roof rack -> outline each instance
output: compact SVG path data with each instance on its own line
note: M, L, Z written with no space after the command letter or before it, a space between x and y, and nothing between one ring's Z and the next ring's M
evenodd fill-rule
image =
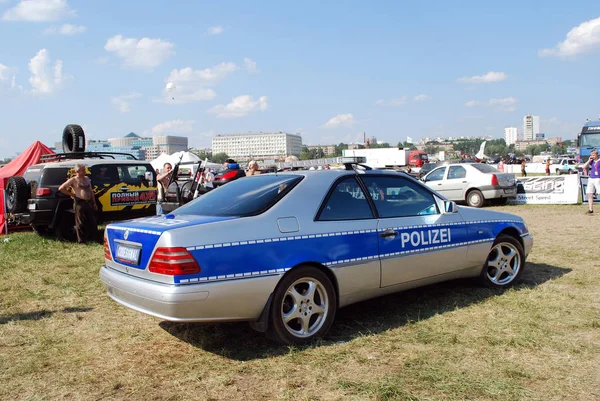
M62 153L43 155L41 157L41 162L50 162L66 160L73 159L96 158L103 159L116 159L115 155L116 156L125 156L125 160L138 160L135 156L129 153L111 152L78 152L74 153Z

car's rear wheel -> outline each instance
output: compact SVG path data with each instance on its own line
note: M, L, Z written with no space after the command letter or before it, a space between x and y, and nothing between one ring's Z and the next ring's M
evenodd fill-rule
M75 230L75 218L74 213L69 212L65 211L58 216L57 221L55 227L55 234L58 240L63 241L73 241L77 238Z
M523 248L519 241L510 235L501 234L496 239L488 255L487 260L482 270L480 277L484 285L496 288L501 288L510 286L519 278L524 268L525 260L525 256Z
M561 175L562 174L561 170L557 168L556 171L556 173L557 175Z
M286 344L305 344L318 337L324 336L329 330L333 322L337 306L337 299L332 283L326 274L313 266L302 266L294 269L284 276L275 291L271 308L271 326L268 334L277 341Z
M41 236L45 236L49 234L48 226L46 225L31 224L31 226L34 232L39 235Z
M481 207L485 204L485 199L483 195L480 190L474 189L467 194L466 201L468 205L468 206L480 208Z

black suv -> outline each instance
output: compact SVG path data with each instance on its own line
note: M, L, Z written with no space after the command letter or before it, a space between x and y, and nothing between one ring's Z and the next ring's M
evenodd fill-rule
M42 163L30 166L22 177L12 177L8 179L6 208L9 216L9 222L16 224L30 224L37 233L42 234L53 232L60 238L69 239L73 238L74 215L72 199L58 191L58 187L69 178L75 175L75 167L79 162L86 165L87 174L91 180L97 204L97 222L108 220L120 220L152 215L156 215L156 173L149 162L137 160L131 155L115 153L74 153L47 155L42 157ZM129 157L129 159L117 159L117 157Z

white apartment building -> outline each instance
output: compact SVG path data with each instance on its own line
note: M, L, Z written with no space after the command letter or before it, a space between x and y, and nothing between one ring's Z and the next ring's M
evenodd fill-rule
M530 115L526 115L523 119L523 141L529 141L534 140L536 134L540 133L540 123L539 116Z
M507 146L511 145L516 143L518 139L518 131L516 127L507 127L505 128L504 129L504 138Z
M262 159L282 159L290 155L294 155L299 156L302 149L302 139L300 135L281 132L267 133L260 132L256 133L234 134L220 134L212 138L212 150L213 154L220 153L225 153L230 157L239 160Z

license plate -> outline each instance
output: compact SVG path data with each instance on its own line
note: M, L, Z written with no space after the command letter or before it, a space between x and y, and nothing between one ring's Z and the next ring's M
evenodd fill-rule
M507 194L512 194L516 192L516 190L514 189L504 189L504 193Z
M138 265L139 261L140 251L142 249L126 246L121 244L117 244L116 255L116 259Z

